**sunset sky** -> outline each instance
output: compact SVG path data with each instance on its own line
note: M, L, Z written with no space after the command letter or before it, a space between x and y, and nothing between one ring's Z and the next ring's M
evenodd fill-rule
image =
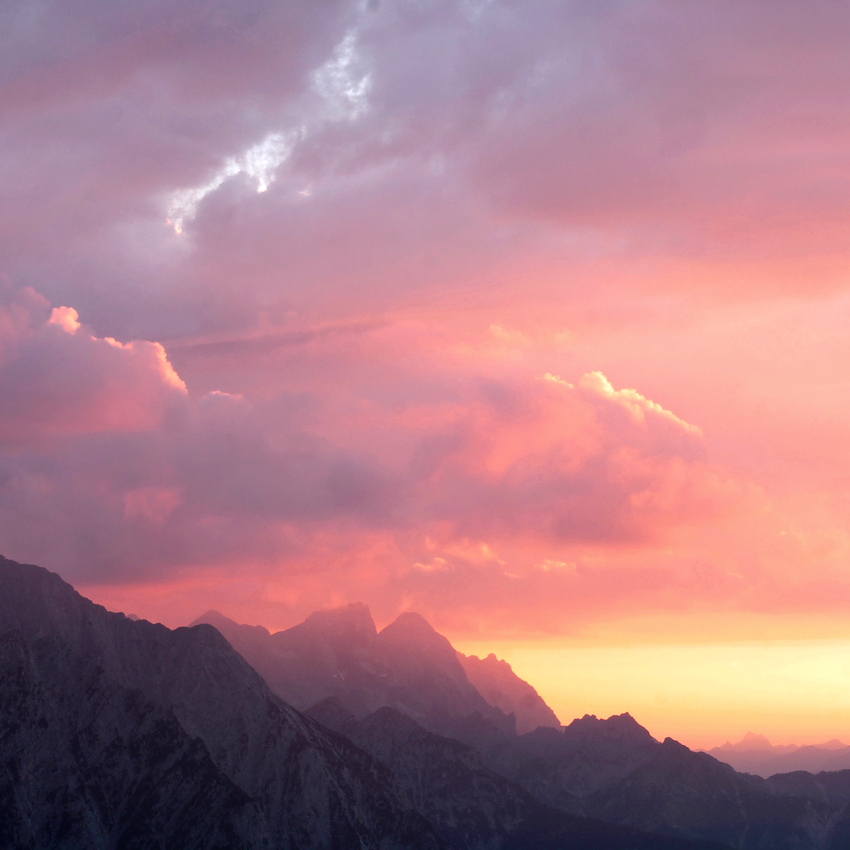
M850 79L848 4L707 0L133 0L8 0L0 12L0 554L50 568L104 606L178 626L213 608L239 621L285 629L318 608L363 600L382 626L404 610L418 610L465 652L497 652L533 683L562 718L629 711L655 735L707 747L757 731L778 742L850 741Z

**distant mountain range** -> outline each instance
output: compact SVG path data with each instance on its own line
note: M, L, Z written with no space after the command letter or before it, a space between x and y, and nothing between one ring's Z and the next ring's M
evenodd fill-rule
M766 737L749 732L740 742L733 744L729 742L707 751L712 756L730 765L738 771L768 778L775 774L797 771L816 773L824 771L838 771L850 769L850 747L836 739L817 745L771 745Z

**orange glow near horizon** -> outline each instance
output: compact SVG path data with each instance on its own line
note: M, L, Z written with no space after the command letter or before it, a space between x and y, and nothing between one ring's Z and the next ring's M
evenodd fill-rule
M458 648L466 654L485 655L491 651L509 662L518 676L531 682L564 724L587 713L603 717L628 712L660 741L669 736L694 749L708 749L730 740L736 743L749 731L765 735L773 744L816 744L835 738L850 744L850 641L823 640L816 641L646 645L611 647L548 645L537 642L460 642Z
M662 617L611 623L580 638L487 638L446 632L457 650L482 657L492 653L510 663L516 674L534 686L564 724L587 713L602 717L628 712L660 741L669 736L694 749L706 749L740 739L749 731L765 735L773 744L816 744L835 738L850 744L850 638L841 638L845 626L840 618L783 622L784 639L755 638L778 628L775 618L718 616ZM244 585L223 586L220 573L211 573L203 580L196 576L170 585L80 587L81 592L108 608L162 622L173 628L187 624L212 607L241 623L265 625L272 632L293 626L304 618L294 610L301 600L293 589L290 608L283 608L280 594L264 604ZM393 618L376 619L379 630Z

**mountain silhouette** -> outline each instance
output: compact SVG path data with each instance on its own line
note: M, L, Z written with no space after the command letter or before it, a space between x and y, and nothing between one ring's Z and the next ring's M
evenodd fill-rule
M427 728L440 733L457 732L463 721L492 732L512 734L515 730L515 717L490 704L470 681L453 646L416 612L404 613L378 633L366 605L354 604L313 614L297 626L272 634L262 627L240 625L216 612L208 612L192 624L213 624L263 677L277 695L299 709L306 709L329 697L336 697L355 717L362 717L386 705L412 717Z
M365 605L319 612L292 629L273 635L261 627L240 626L212 612L206 618L217 623L174 629L105 611L48 571L0 559L0 848L81 848L308 850L690 850L723 847L745 850L845 850L850 844L850 772L791 772L764 778L740 773L706 753L695 753L670 738L658 742L628 714L602 719L588 714L565 727L545 726L517 735L514 715L489 704L465 674L461 656L421 617L409 612L378 633ZM278 696L218 630L227 630L300 699L322 693L305 716ZM529 694L508 677L512 693ZM819 750L839 757L842 748Z
M523 736L505 737L481 753L484 764L520 785L542 803L556 809L673 836L704 839L740 850L846 850L850 823L850 770L842 774L794 774L772 777L769 781L741 774L706 753L696 753L669 738L659 743L627 713L606 719L586 716L559 730L540 728Z
M475 656L466 656L458 651L458 657L470 681L489 703L499 708L506 714L513 714L516 719L516 730L520 735L542 726L560 729L561 723L555 714L533 687L515 674L507 662L499 659L492 653L482 659Z
M170 629L110 612L85 599L52 572L4 559L0 561L0 635L3 641L0 680L0 791L3 846L48 848L177 847L313 848L406 847L435 850L443 844L429 823L402 798L389 771L348 741L300 714L271 693L263 680L213 627Z
M433 823L452 850L484 850L497 847L506 850L537 850L548 845L554 848L650 848L654 850L688 848L708 850L720 846L704 842L665 837L555 811L542 805L520 786L487 768L476 750L456 740L437 735L427 730L410 717L387 706L358 721L337 699L329 698L308 711L309 715L346 736L390 769L414 806Z
M670 738L659 743L627 713L603 719L588 714L564 727L545 724L517 735L512 700L535 691L528 683L512 681L496 658L471 661L472 676L465 674L466 660L419 615L405 614L378 634L365 606L355 605L318 613L292 629L272 635L259 627L240 626L213 612L203 618L215 623L276 687L305 709L307 699L318 695L327 713L325 723L370 750L361 722L388 723L390 715L378 712L384 706L398 711L430 733L475 748L484 767L527 792L547 815L539 815L547 825L531 832L528 818L503 840L558 845L557 814L589 818L684 840L710 841L739 850L846 850L850 826L850 801L843 798L850 774L819 774L809 780L772 777L770 781L738 772L706 753L695 753ZM752 734L744 740L762 748L759 753L771 755L770 743ZM475 678L496 706L482 712L483 694L474 686ZM494 668L507 686L493 694ZM431 758L413 747L407 759ZM823 751L828 757L841 758L844 750ZM483 667L487 677L475 674Z
M817 745L798 746L794 745L773 745L763 736L749 733L737 744L726 743L706 752L740 772L752 774L766 778L775 774L805 771L816 773L827 771L838 771L850 769L850 748L836 739Z
M338 723L326 711L321 723L302 714L278 698L214 627L203 625L175 630L108 611L84 598L52 572L0 558L0 847L24 850L331 850L539 850L550 839L574 850L693 850L706 846L543 810L523 789L486 768L475 751L454 740L438 737L394 708L384 708L358 720L337 702ZM405 617L387 638L403 656L420 640L442 659L446 645L419 618ZM331 628L330 643L370 630L361 610L347 616L315 617L308 628ZM407 687L435 687L456 699L457 693L425 663L410 671ZM440 822L438 829L422 814L424 809ZM345 733L375 753L357 746Z

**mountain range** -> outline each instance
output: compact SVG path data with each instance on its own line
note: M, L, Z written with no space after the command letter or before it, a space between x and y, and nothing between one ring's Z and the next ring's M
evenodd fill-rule
M261 627L240 625L213 611L195 621L215 625L265 678L276 693L350 739L391 768L414 800L445 798L445 793L410 788L407 780L425 765L445 777L456 774L461 743L467 758L490 773L490 801L498 799L491 775L511 782L513 803L501 802L493 811L511 812L519 787L544 809L608 822L681 839L708 841L742 850L839 850L850 825L850 772L817 776L800 774L792 781L743 774L709 754L693 752L670 738L659 743L628 714L602 719L587 715L563 727L536 691L493 655L483 659L462 656L420 616L407 613L378 633L366 606L352 605L311 615L304 623L273 635ZM395 761L394 750L379 747L376 742L396 741L403 737L404 764ZM454 815L439 817L429 809L429 818L448 836L444 823L456 824ZM493 821L488 828L494 836L505 834ZM454 743L435 745L434 738Z
M486 700L471 682L457 653L446 638L438 634L419 614L404 613L378 633L368 607L358 603L332 610L316 612L294 627L271 635L264 627L240 625L213 610L191 623L214 625L265 679L271 689L285 701L302 711L328 697L335 697L358 718L385 706L393 707L436 732L454 731L456 721L474 716L489 728L513 734L517 719Z
M850 844L850 771L812 774L800 771L763 778L737 772L708 753L696 753L669 738L659 743L628 714L602 719L587 715L562 727L537 693L494 656L465 658L418 614L405 613L379 633L364 605L316 613L297 627L275 634L210 613L199 624L175 630L104 610L48 571L0 558L0 849L10 848L187 848L418 850L714 850L845 850Z
M767 778L775 774L801 771L814 772L850 770L850 747L836 739L817 745L773 745L762 735L748 733L740 742L733 744L729 742L707 751L710 755L742 772Z
M262 679L213 627L174 630L109 612L83 598L53 573L4 559L0 561L0 658L0 798L3 802L1 847L138 847L351 848L413 847L434 850L444 845L432 826L402 798L389 772L344 738L333 734L273 696Z
M261 850L442 850L449 847L494 850L570 847L580 850L696 850L706 844L663 836L564 813L534 800L519 786L479 764L475 750L425 729L411 716L386 706L354 736L365 746L284 702L215 628L205 624L176 630L111 612L85 599L58 576L40 568L0 558L0 849L191 850L198 848ZM431 694L497 728L477 710L487 703L457 673L460 663L454 654L454 681L433 680L430 663L415 664L397 681L399 704L430 719L441 714L427 710ZM405 653L415 661L415 639L443 648L416 618L407 617L394 631L387 663L398 664ZM484 712L504 724L505 713ZM499 733L515 737L512 727ZM421 769L421 782L411 779Z

